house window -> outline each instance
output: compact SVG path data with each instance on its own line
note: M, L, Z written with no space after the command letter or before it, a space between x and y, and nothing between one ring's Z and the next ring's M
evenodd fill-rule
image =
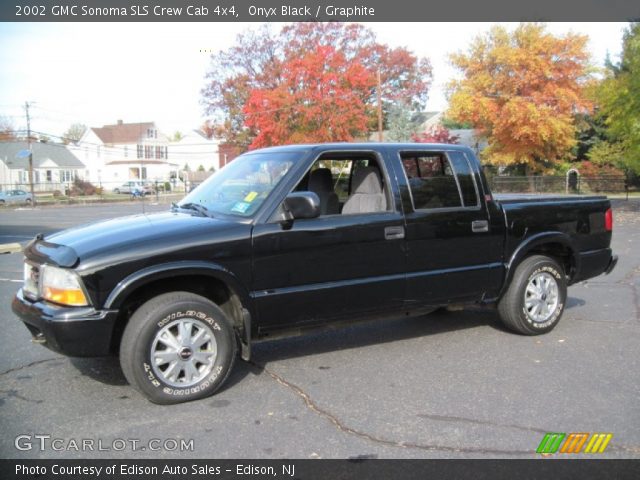
M128 146L124 146L124 156L125 158L128 157Z
M99 159L101 151L101 147L99 146L97 146L96 149L97 156Z
M161 159L163 158L164 150L162 146L156 146L155 149L155 158L157 159Z
M154 129L148 129L147 132L147 138L157 138L157 131Z
M139 159L143 158L143 145L139 144L137 146L137 158Z
M154 158L153 157L153 146L146 145L145 148L145 153L144 157L148 159Z
M142 172L141 179L147 179L147 169L146 167L142 167Z
M164 148L164 158L167 159L168 159L168 148L166 145Z
M64 183L71 182L73 181L75 175L73 170L61 170L60 173L60 181Z

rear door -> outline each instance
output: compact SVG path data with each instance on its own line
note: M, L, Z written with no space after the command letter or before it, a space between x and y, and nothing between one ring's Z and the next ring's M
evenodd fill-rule
M403 184L403 206L406 218L407 272L407 297L409 304L438 304L450 301L479 300L489 289L489 283L496 281L493 272L501 270L502 233L492 228L486 207L486 200L472 163L462 150L417 150L398 152L402 169L398 176L399 183Z
M277 221L272 220L254 227L253 240L254 304L258 313L261 330L279 329L304 324L316 324L331 320L344 319L401 307L404 299L405 281L404 223L396 183L392 181L382 157L377 152L332 152L322 157L327 159L336 158L347 159L353 163L377 164L380 168L387 197L387 209L369 213L324 215L314 219L295 220L290 228L285 228ZM342 181L352 168L333 169L336 187L350 183Z

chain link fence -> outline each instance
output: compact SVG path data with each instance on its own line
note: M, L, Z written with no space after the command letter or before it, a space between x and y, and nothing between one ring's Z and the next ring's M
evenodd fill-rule
M493 193L563 193L567 194L623 193L627 192L628 186L624 175L613 175L591 176L578 175L574 176L497 176L488 176L488 182Z
M55 203L84 203L128 201L143 197L150 201L177 201L198 184L197 182L177 180L173 181L140 181L136 180L128 181L92 183L80 180L75 180L68 182L34 182L33 189L36 203L40 204ZM0 202L3 205L31 203L31 188L29 183L19 182L8 184L0 184L0 197L5 200Z

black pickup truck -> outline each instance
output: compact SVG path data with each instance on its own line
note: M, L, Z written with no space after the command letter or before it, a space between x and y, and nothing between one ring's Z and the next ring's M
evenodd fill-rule
M553 330L563 313L569 284L612 271L617 261L610 248L613 218L609 200L601 196L492 196L478 161L470 149L451 145L419 144L330 144L288 146L258 150L239 156L165 213L131 216L87 225L32 240L25 249L24 284L13 301L13 310L31 331L34 341L70 356L99 356L118 352L127 380L155 403L174 403L210 396L226 380L239 350L243 359L249 360L253 341L341 323L425 313L443 305L473 303L493 304L505 325L519 334L536 335Z

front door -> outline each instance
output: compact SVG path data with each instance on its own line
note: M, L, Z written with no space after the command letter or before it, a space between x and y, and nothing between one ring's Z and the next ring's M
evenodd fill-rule
M253 260L254 284L252 293L261 331L321 323L331 320L351 319L356 316L374 314L402 306L405 292L405 275L404 224L395 184L391 184L382 158L373 153L343 154L332 153L323 157L330 166L330 158L347 158L355 164L376 165L380 170L383 190L388 200L378 211L330 214L313 219L295 220L290 228L286 229L277 221L256 225L253 234ZM351 185L341 177L345 170L353 175L353 170L343 167L333 171L336 188L341 184ZM348 191L341 200L341 204L356 192Z

